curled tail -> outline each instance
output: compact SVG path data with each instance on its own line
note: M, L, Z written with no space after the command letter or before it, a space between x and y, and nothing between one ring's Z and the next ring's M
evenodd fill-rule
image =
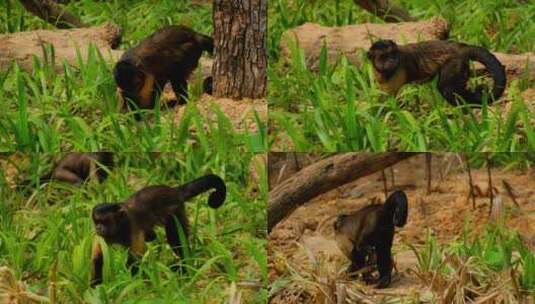
M176 188L181 194L183 196L184 202L196 196L212 189L216 190L209 194L208 202L209 206L215 209L221 206L225 200L226 196L226 187L224 182L218 175L209 174L196 179L192 181L180 186Z
M199 43L203 50L207 51L208 53L213 54L213 50L214 46L213 42L213 38L209 36L197 33L196 38L197 42Z
M484 48L475 46L469 48L468 55L469 59L477 61L483 64L487 70L494 80L494 84L492 92L491 100L488 102L499 99L502 95L505 89L506 85L506 80L505 67L501 63L491 52ZM475 94L479 98L479 102L481 102L481 98L483 87L477 87Z
M406 224L408 213L408 202L406 194L402 191L395 191L388 197L384 205L384 210L390 213L393 219L393 223L398 227L402 227Z

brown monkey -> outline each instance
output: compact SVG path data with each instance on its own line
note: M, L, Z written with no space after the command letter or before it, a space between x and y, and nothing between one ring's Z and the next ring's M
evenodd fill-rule
M394 226L401 227L405 225L407 219L408 209L408 204L406 194L402 191L396 191L389 196L384 204L376 204L370 205L350 214L343 214L338 216L334 225L335 235L335 239L339 248L351 261L351 263L347 270L349 275L364 267L376 262L379 273L379 278L376 288L386 288L391 283L391 274L393 265L391 251L394 233ZM369 281L369 273L365 279ZM375 256L371 255L374 250Z
M402 45L397 45L393 40L379 40L372 45L367 54L373 65L375 77L381 89L394 96L404 84L415 82L420 83L428 81L437 74L439 75L438 88L441 94L450 104L455 106L461 104L460 96L465 102L475 105L481 105L485 86L478 86L473 92L466 88L469 77L469 60L479 61L484 65L494 80L493 90L489 95L489 104L501 97L506 85L506 77L504 67L493 54L484 48L451 41L436 40Z
M40 183L45 183L51 180L56 180L77 185L81 184L90 177L96 177L99 182L101 182L107 178L107 171L102 167L113 168L113 154L110 152L91 152L89 153L68 153L55 165L51 172L40 177ZM29 180L19 183L24 186L30 184L32 180Z
M141 189L122 203L103 203L94 207L92 211L92 219L95 225L96 233L103 238L109 244L118 244L129 248L128 266L134 275L138 270L134 264L137 258L145 252L145 242L154 240L156 236L154 230L155 226L164 226L167 240L176 255L180 258L184 257L183 250L188 244L181 244L175 219L181 227L187 240L189 232L189 226L185 208L185 202L196 196L212 189L216 191L210 193L208 200L209 206L215 209L222 205L226 197L226 187L224 181L216 175L207 175L178 187L158 186L151 186ZM102 274L103 258L100 243L95 242L92 257L92 276L90 284L94 287L102 282Z
M213 41L211 37L200 34L184 26L165 26L143 40L136 46L126 51L114 67L114 77L118 87L118 96L122 105L127 105L131 108L148 109L154 108L156 98L167 82L171 82L175 94L178 100L169 105L174 106L177 102L184 103L187 97L187 79L196 68L203 51L213 52Z

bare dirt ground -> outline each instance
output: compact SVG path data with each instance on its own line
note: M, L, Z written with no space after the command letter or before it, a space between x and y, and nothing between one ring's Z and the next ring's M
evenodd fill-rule
M276 226L269 236L268 256L269 274L272 289L278 290L271 298L270 303L329 303L328 289L341 290L333 287L342 284L354 292L362 293L359 298L368 298L371 303L397 298L417 298L424 300L431 296L427 286L411 271L417 264L416 257L406 244L417 246L424 243L428 231L442 243L448 243L459 237L465 228L470 227L469 234L474 235L483 229L489 218L489 205L487 172L485 168L472 170L474 182L483 192L476 199L476 208L472 211L472 202L468 198L469 188L468 177L461 165L460 160L455 154L433 156L432 171L432 191L428 195L424 156L418 156L396 164L393 168L395 188L405 190L409 199L409 218L405 227L396 229L393 251L396 269L390 289L376 290L357 281L345 282L342 275L349 262L338 249L333 239L333 223L337 214L350 212L361 208L375 199L384 200L384 186L382 173L375 174L338 188L315 198ZM492 168L493 185L498 191L494 199L501 200L507 226L519 232L528 245L535 247L535 170L523 171ZM520 208L515 207L503 184L503 179L512 186ZM391 171L386 169L389 191L392 187Z

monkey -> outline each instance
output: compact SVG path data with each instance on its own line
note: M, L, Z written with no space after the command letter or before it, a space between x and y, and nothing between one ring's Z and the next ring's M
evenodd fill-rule
M106 179L108 174L104 167L110 168L114 166L112 152L100 152L80 153L76 152L66 154L54 167L51 172L39 177L40 184L46 183L52 180L56 180L76 185L80 185L90 177L96 177L98 182L102 182ZM20 183L20 185L25 186L31 183L31 180L27 180ZM97 165L98 162L101 165Z
M394 233L394 226L403 227L407 221L408 209L408 203L406 194L402 191L395 191L389 196L384 204L373 204L362 208L350 214L339 214L334 224L335 238L337 245L347 258L351 260L351 265L347 268L347 272L352 278L351 274L370 264L375 258L379 274L379 278L375 288L384 288L388 287L391 281L391 274L393 266L391 250ZM376 256L371 255L372 250Z
M187 27L179 25L174 25L161 28L143 40L136 46L127 50L116 64L113 72L115 81L117 85L117 95L121 105L131 109L149 109L154 108L156 99L163 89L166 82L170 82L177 99L169 104L170 107L185 103L187 98L187 80L191 73L197 68L198 62L203 51L213 54L213 38L198 33Z
M171 187L162 185L146 187L138 191L125 201L121 203L102 203L95 206L92 210L91 216L94 223L96 234L104 239L107 244L116 244L128 248L127 269L129 267L133 276L137 271L135 260L145 252L145 243L156 239L154 228L159 225L164 227L167 241L176 256L180 259L184 259L184 249L189 245L185 243L181 244L175 219L181 227L185 237L186 243L189 235L189 223L186 215L185 202L196 196L213 189L208 198L208 205L215 209L222 205L226 197L226 186L223 180L217 175L209 174L177 187ZM94 287L102 283L103 255L99 241L94 243L92 257L92 272L90 286Z
M462 105L459 97L472 106L478 106L482 105L483 93L486 89L484 85L479 85L472 91L466 87L469 76L469 60L474 60L483 64L494 80L493 92L489 92L489 104L501 97L504 91L506 84L505 68L495 56L485 48L452 41L434 40L403 45L397 45L393 40L381 40L372 44L366 55L372 64L375 77L381 90L391 95L396 95L402 86L408 83L425 83L438 74L438 90L448 103L454 106Z

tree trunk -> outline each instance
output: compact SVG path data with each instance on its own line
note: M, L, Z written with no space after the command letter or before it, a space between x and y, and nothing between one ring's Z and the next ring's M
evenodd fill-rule
M267 60L266 45L267 23L267 0L214 0L213 16L215 59L213 69L213 95L217 97L226 97L234 99L251 98L261 98L265 96L267 87Z
M302 169L293 176L277 186L269 192L268 207L268 232L270 232L274 226L298 207L318 195L326 192L352 181L379 171L384 169L400 161L415 155L418 153L389 152L380 154L358 153L352 153L338 154L320 161Z
M21 4L30 12L51 24L61 29L77 27L86 27L86 25L82 22L75 16L68 12L63 8L55 2L51 0L20 0Z

